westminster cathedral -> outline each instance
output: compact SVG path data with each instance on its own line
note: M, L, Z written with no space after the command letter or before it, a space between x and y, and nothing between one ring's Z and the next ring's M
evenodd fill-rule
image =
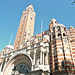
M3 49L1 50L0 57L0 75L75 75L75 28L72 26L71 26L67 29L63 24L59 24L56 20L57 19L51 19L49 23L49 29L45 31L44 31L39 34L34 35L34 31L35 17L35 12L33 7L34 6L30 4L23 12L19 26L17 32L16 37L14 43L14 45L8 45Z

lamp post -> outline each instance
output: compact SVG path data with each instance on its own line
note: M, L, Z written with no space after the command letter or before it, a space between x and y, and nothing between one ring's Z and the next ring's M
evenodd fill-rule
M12 69L13 73L12 75L16 75L16 66Z

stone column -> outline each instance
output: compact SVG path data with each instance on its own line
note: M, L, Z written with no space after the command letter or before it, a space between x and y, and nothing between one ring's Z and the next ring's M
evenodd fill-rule
M47 57L46 55L47 62L47 66L48 64L48 53L46 53Z
M34 66L33 64L32 67L31 71L35 70L34 69L33 65Z
M34 64L35 66L35 62L36 50L34 52Z
M44 64L44 52L43 54L43 66Z
M0 67L0 71L4 69L5 65L4 60L5 62L4 58L3 60Z
M0 72L1 72L2 64L1 62L0 68Z
M42 52L40 52L40 64L42 64Z
M35 64L35 52L34 54L34 66Z

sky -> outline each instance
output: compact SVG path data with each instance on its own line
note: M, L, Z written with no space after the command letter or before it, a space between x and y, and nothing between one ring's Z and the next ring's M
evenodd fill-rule
M18 28L21 18L23 11L29 4L32 4L34 8L35 14L36 12L35 24L34 31L34 35L40 33L41 31L41 18L43 18L43 31L48 30L49 28L49 24L50 20L54 18L55 19L56 19L58 23L64 24L67 28L68 30L69 26L74 26L75 28L75 4L70 4L73 2L66 0L0 0L0 53L2 49L7 45L8 45L12 34L13 34L12 40L11 41L11 45L13 45L15 40L16 35Z

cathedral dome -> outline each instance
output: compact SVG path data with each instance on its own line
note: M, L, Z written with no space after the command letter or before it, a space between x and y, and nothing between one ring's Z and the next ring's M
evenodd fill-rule
M56 19L52 19L49 21L56 21Z
M12 45L8 45L1 51L1 55L4 55L11 52L13 49L14 51L14 47Z
M61 26L59 27L66 27L62 24L56 24L55 27Z
M14 48L12 45L8 45L4 48L11 49L13 50Z
M58 24L56 20L57 19L51 19L50 22L50 24L55 24L53 25Z
M71 26L70 25L69 29L73 28L72 29L75 27Z
M58 27L58 26L62 27L66 27L62 24L58 24L56 20L57 19L51 19L50 22L50 24L54 24L53 28L54 27Z

